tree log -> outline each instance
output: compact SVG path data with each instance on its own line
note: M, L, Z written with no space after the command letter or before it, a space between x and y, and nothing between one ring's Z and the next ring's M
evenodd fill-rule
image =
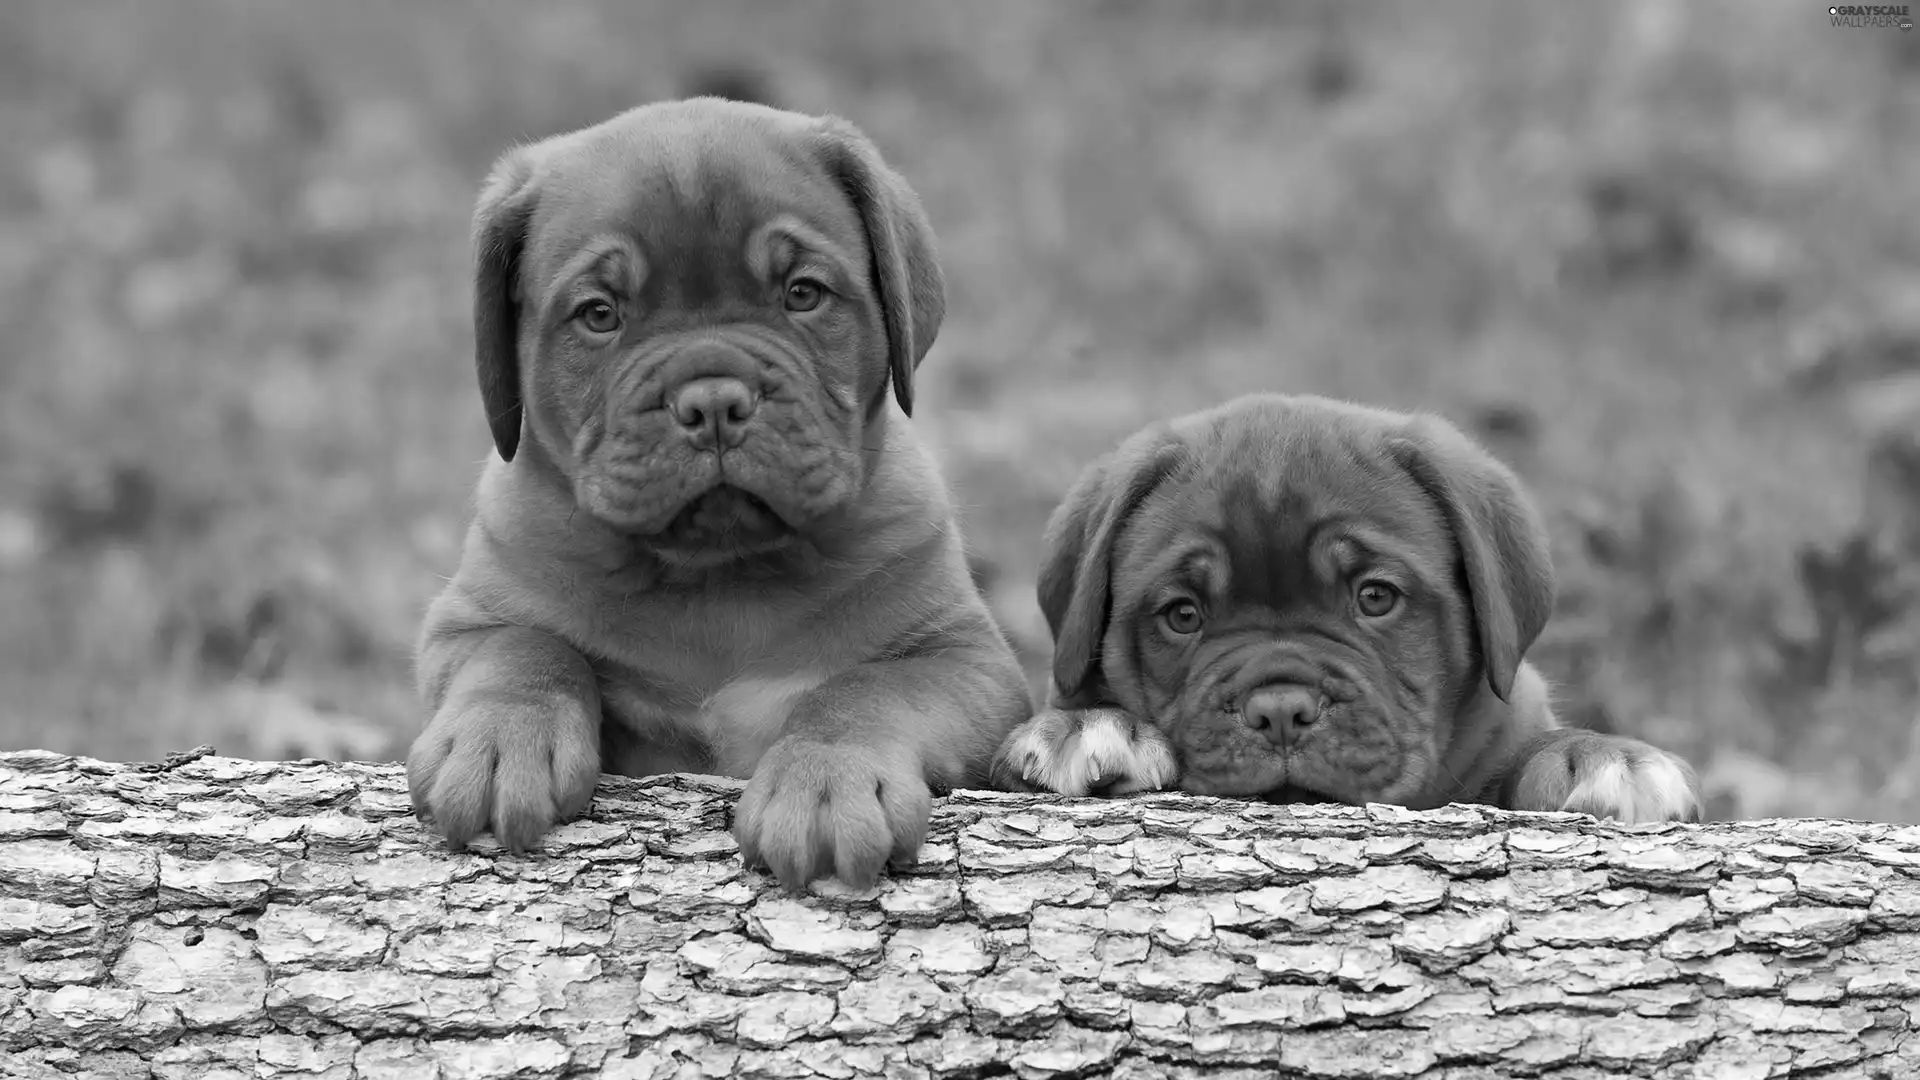
M738 783L704 777L606 778L590 813L520 859L486 846L453 855L413 818L399 766L222 759L201 750L159 764L117 764L37 752L0 754L0 1056L9 1077L253 1078L714 1077L1249 1076L1358 1080L1391 1077L1920 1077L1920 827L1810 820L1627 828L1569 814L1252 804L1171 794L1085 801L965 791L939 801L921 858L864 893L821 883L797 899L741 865L727 826Z

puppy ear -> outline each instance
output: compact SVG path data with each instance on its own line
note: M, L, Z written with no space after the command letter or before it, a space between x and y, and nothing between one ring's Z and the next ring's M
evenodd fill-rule
M1155 427L1136 434L1083 471L1049 519L1044 538L1045 554L1038 581L1038 600L1054 639L1053 672L1056 705L1062 708L1086 708L1101 703L1108 690L1101 672L1101 643L1108 624L1112 602L1112 550L1124 525L1180 461L1182 446L1164 429Z
M1392 444L1395 456L1438 504L1452 530L1465 573L1481 659L1490 688L1503 701L1508 700L1518 665L1551 616L1556 592L1545 525L1512 471L1444 419L1427 416L1415 419L1406 435Z
M888 340L888 365L893 392L903 412L911 416L914 394L914 372L936 337L944 315L944 278L938 264L934 234L918 198L906 181L884 163L872 142L849 122L829 117L824 123L824 160L860 216L871 254L870 275L879 300Z
M503 460L513 460L522 431L523 408L518 351L519 310L518 267L535 201L532 160L524 149L508 153L495 164L477 202L473 220L475 263L473 316L476 366L483 405L495 445Z

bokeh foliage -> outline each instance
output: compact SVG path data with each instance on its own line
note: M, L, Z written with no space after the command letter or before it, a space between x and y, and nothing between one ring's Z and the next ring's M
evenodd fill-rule
M1719 814L1824 813L1920 819L1920 605L1920 34L1835 28L1808 2L1279 3L1268 0L834 0L485 4L356 0L19 0L0 12L0 744L136 758L201 741L253 756L397 756L419 723L408 685L408 651L422 605L451 569L486 437L469 362L467 216L480 176L501 149L653 99L716 86L854 119L918 187L935 221L951 283L948 323L924 371L919 424L940 448L963 503L980 575L1039 678L1048 641L1031 596L1041 522L1079 466L1144 421L1253 389L1309 391L1446 412L1521 469L1552 519L1564 597L1534 657L1555 679L1570 719L1662 740L1700 761Z

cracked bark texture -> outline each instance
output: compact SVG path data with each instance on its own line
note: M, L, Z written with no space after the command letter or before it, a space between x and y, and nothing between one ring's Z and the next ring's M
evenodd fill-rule
M1393 1077L1920 1077L1920 829L1822 820L1625 828L1574 815L1252 805L1167 794L1098 802L965 792L939 802L921 860L865 893L823 885L796 899L742 868L727 829L737 783L696 777L606 779L588 817L555 831L537 856L447 852L412 816L400 767L182 756L165 764L125 765L27 751L0 755L0 1075L32 1077L292 1078L677 1077L1253 1076L1353 1080Z

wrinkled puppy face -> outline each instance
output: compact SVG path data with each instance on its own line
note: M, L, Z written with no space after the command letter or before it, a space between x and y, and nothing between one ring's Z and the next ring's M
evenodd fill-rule
M1264 395L1245 398L1137 436L1073 494L1050 530L1057 560L1063 547L1075 553L1042 577L1042 603L1057 634L1055 681L1065 704L1111 701L1154 721L1175 745L1182 788L1193 792L1286 800L1408 803L1434 784L1463 698L1485 680L1504 695L1519 657L1510 646L1480 634L1473 579L1504 557L1534 592L1548 573L1543 538L1503 469L1442 423L1317 399ZM1507 582L1487 586L1488 629L1498 638L1513 622ZM1520 615L1528 643L1545 614L1530 590ZM1508 550L1484 561L1481 540L1503 542Z
M714 563L775 548L849 504L863 488L890 380L903 408L910 408L911 376L940 322L941 296L931 237L915 199L860 135L845 124L740 103L700 99L637 108L598 126L515 151L498 163L477 212L476 324L482 389L502 457L513 459L524 420L534 446L566 477L580 509L682 562Z
M1321 423L1262 425L1237 416L1221 424L1222 455L1203 466L1191 465L1150 497L1115 550L1113 620L1122 627L1142 700L1176 746L1186 789L1218 794L1400 802L1425 784L1441 732L1444 704L1468 660L1461 644L1467 620L1443 555L1451 549L1444 523L1410 476L1351 444L1358 434Z

